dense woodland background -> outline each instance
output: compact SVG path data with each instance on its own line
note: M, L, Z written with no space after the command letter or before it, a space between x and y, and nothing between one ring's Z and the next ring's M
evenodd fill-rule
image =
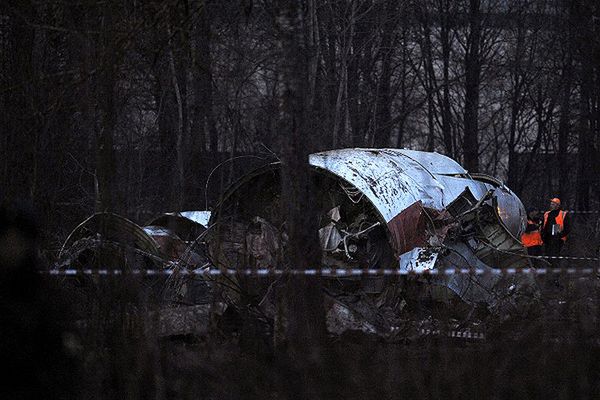
M300 268L318 265L320 255L310 200L308 153L343 147L401 147L439 152L455 158L469 170L500 176L530 207L545 207L549 196L560 196L568 209L600 210L600 7L598 0L175 0L153 1L83 0L0 0L0 355L10 368L0 385L0 398L182 399L201 398L235 399L428 398L598 398L600 394L598 337L600 293L597 274L576 280L545 274L543 298L522 314L494 319L478 326L492 332L483 343L403 336L394 344L358 335L327 337L322 289L317 278L298 275L284 279L276 292L285 322L285 340L281 344L266 334L251 307L230 308L238 320L211 319L208 336L159 338L154 324L161 302L149 299L147 282L137 274L70 280L40 274L36 246L39 225L49 261L71 229L94 211L114 211L141 223L163 211L207 209L229 183L254 166L282 159L282 192L289 246L285 266ZM456 321L458 307L424 308L406 293L402 294L416 305L406 318L450 325ZM592 244L581 255L597 251L598 225L584 235ZM13 205L37 214L4 212Z
M56 248L75 223L96 210L114 210L142 223L157 212L204 208L215 201L225 185L253 166L280 158L292 167L310 152L343 147L402 147L439 152L459 160L467 169L499 176L530 206L544 207L550 194L562 197L568 208L591 210L600 208L599 154L600 150L600 4L593 0L414 0L193 1L2 1L0 3L0 198L5 203L29 204L38 212L46 241Z

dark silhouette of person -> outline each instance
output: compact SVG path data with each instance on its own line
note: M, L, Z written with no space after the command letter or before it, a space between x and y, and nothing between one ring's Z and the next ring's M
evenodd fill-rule
M62 399L77 398L77 356L69 351L67 342L73 338L64 321L68 315L58 292L39 275L36 253L38 236L36 226L30 213L22 210L10 210L3 206L0 210L0 360L4 365L0 387L0 399Z

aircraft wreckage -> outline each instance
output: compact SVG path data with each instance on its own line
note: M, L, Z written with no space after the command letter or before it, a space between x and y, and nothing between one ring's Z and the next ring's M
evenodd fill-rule
M483 305L490 311L501 313L514 307L525 292L529 297L535 285L527 275L504 275L491 273L498 268L518 268L531 266L526 251L519 240L526 223L525 211L520 199L500 181L490 176L469 173L452 159L437 153L400 149L341 149L312 154L308 159L313 172L313 183L318 189L319 236L323 266L341 268L397 268L405 272L453 268L476 269L485 273L418 275L412 278L416 286L444 300L457 299L473 307ZM281 211L280 183L281 165L277 161L252 171L230 187L212 211L164 215L142 227L112 214L97 214L77 227L63 247L63 259L80 260L103 235L119 243L125 240L148 256L144 262L159 263L162 268L218 268L222 269L275 268L281 266L288 240ZM390 324L363 317L370 313L365 308L387 307L398 302L399 293L406 289L398 277L363 276L325 279L324 286L331 298L329 310L337 310L332 320L343 318L347 325L358 324L362 330L379 330L378 326ZM250 284L251 279L239 277L235 283L238 288L252 292L257 304L267 310L273 308L269 298L269 285ZM350 294L369 300L350 307L343 299ZM226 289L226 303L238 303L241 296Z

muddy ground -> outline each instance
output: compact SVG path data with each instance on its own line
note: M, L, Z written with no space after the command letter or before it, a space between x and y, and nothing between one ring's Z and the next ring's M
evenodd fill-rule
M57 306L63 298L63 310L51 310L62 317L53 322L61 329L61 351L69 361L64 368L74 380L65 382L74 398L118 399L292 399L296 398L385 399L405 398L424 399L438 398L451 399L478 398L505 399L524 398L597 398L600 394L600 342L597 307L600 287L595 276L575 277L564 275L547 276L540 280L542 294L539 308L527 315L500 318L496 316L471 317L470 321L457 319L456 311L447 306L431 307L431 303L406 306L403 316L410 328L388 337L352 330L330 336L323 347L305 348L311 357L296 359L285 345L277 346L264 322L251 315L196 315L196 322L207 321L206 329L167 332L155 329L157 311L166 307L152 302L140 281L115 280L97 285L97 292L84 304L73 304L78 295L68 281L54 277L42 280L42 284L53 288ZM452 330L484 332L485 336L473 338L453 337L449 334ZM166 313L173 317L190 309L190 305L170 304ZM82 312L89 316L84 321L69 318Z

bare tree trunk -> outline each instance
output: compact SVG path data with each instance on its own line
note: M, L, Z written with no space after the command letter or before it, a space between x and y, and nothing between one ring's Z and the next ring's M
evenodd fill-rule
M568 196L568 177L569 173L568 156L568 148L570 132L571 106L571 96L573 76L573 62L571 56L569 55L563 68L562 79L562 83L560 95L560 109L558 129L558 147L557 151L558 177L558 186L559 196L563 198Z
M395 0L387 1L382 9L384 22L380 47L381 59L381 75L379 79L377 92L375 122L374 135L374 143L375 147L385 147L389 146L391 137L391 93L392 61L395 45L392 44L394 32L397 25L398 19L395 7Z
M202 0L200 3L192 2L194 9L191 11L199 13L197 32L197 36L190 39L195 41L197 52L194 66L194 74L197 81L196 94L196 101L197 107L196 118L198 122L196 123L195 132L200 136L197 141L200 145L199 151L204 151L205 146L213 152L218 152L219 137L216 125L213 108L213 81L211 45L212 39L210 20L210 8L209 0ZM203 143L208 138L208 144Z
M202 76L200 72L201 66L207 61L201 58L201 46L207 46L208 41L202 20L204 11L202 2L196 1L190 1L190 12L192 16L190 23L189 48L189 57L190 55L188 75L190 78L187 88L188 93L191 100L188 104L189 137L191 148L190 154L192 158L199 158L206 151L207 145L207 135L205 127L205 121L206 117L204 99Z
M449 71L450 65L450 55L452 44L450 40L450 36L452 16L450 14L450 0L441 0L442 6L442 11L440 29L440 37L442 52L442 100L441 104L442 120L442 135L446 152L450 157L454 157L454 146L453 146L450 95Z
M97 211L115 211L116 201L116 188L115 184L116 174L116 161L114 151L114 138L116 122L116 110L114 100L114 93L117 56L116 52L113 19L113 5L110 1L104 5L101 42L102 58L102 68L98 100L102 113L102 122L97 147L97 172L98 188Z
M536 101L534 106L536 123L536 135L533 146L529 150L525 163L520 163L522 170L526 172L531 170L534 166L534 161L537 157L542 143L542 139L547 135L549 121L553 118L554 104L552 100L548 107L544 107L544 100L542 88L538 86L537 91ZM527 184L531 174L525 173L521 175L519 180L515 187L510 186L518 195Z
M169 40L169 52L168 50L169 66L170 72L177 105L177 119L176 142L175 148L176 152L176 157L177 185L174 189L174 196L176 208L180 210L183 206L185 196L184 189L184 176L183 153L183 137L184 131L183 98L177 76L171 40ZM171 36L171 32L169 28L168 33L170 39Z
M407 104L409 100L408 98L406 81L407 79L407 74L408 54L406 36L407 38L408 29L404 25L402 30L401 53L401 67L400 90L400 103L401 101L399 116L395 119L398 120L396 147L401 148L403 144L405 122L407 118L408 110Z
M478 135L479 99L480 69L481 71L480 54L481 27L480 0L469 0L469 33L467 39L467 45L465 59L465 87L464 131L463 146L463 155L465 168L471 172L475 172L479 171L479 139Z
M420 44L425 72L422 81L426 96L427 104L427 138L426 147L427 151L434 151L435 143L435 115L436 111L435 106L434 93L437 92L437 82L435 72L433 65L433 59L431 37L431 30L430 11L427 7L427 2L421 2L417 7L417 14L421 27L421 32Z
M0 201L19 202L31 199L33 180L30 172L35 153L34 141L31 133L37 128L32 124L31 105L36 94L32 84L35 80L34 74L35 68L33 55L35 43L35 30L23 23L22 18L30 19L35 16L35 8L31 1L22 1L14 8L8 3L6 8L0 6L0 10L5 13L2 18L8 17L4 26L9 27L0 40L0 44L6 46L7 53L1 56L0 67L7 67L0 72L0 95L4 99L0 103L1 108L0 115L0 135L2 142L0 152L3 166L0 194L4 196Z
M288 258L285 263L290 268L303 270L318 265L320 261L320 249L317 237L316 211L311 206L315 194L312 188L308 161L308 157L314 145L315 135L309 127L311 115L310 99L309 70L314 53L305 40L306 29L310 26L300 8L294 1L283 1L277 20L283 64L281 68L282 74L282 81L285 85L282 110L281 129L287 139L283 142L282 173L282 213L286 219L286 225L289 238ZM296 394L301 398L321 398L322 388L317 387L315 379L323 372L323 353L326 334L322 295L318 281L304 276L291 277L286 290L287 310L287 327L286 331L291 355L300 365L305 374Z
M576 193L577 208L587 210L590 206L590 192L593 170L590 166L594 165L593 155L595 142L592 130L593 122L591 101L594 84L594 66L600 56L599 52L600 47L595 40L594 29L594 22L590 13L592 5L584 1L575 10L575 21L578 28L575 40L577 44L576 48L580 66L580 90L579 113L577 126L578 132L578 147ZM582 8L588 6L586 10Z
M577 208L584 210L588 210L590 206L590 191L591 179L590 174L592 170L593 161L591 157L593 146L593 138L590 128L591 112L589 103L590 99L589 89L591 86L591 79L586 78L586 73L591 73L591 71L585 71L581 87L580 100L580 111L578 125L578 146L577 169L576 194Z
M518 174L519 172L519 167L516 162L517 123L521 110L521 103L520 99L522 95L521 90L523 85L524 79L521 72L522 56L523 58L524 34L520 19L519 22L515 52L511 67L512 87L510 99L510 114L508 142L507 144L508 150L508 186L519 193L516 185L519 180Z
M356 14L360 12L353 2L349 24L349 29L351 34L349 37L349 60L347 63L346 83L347 87L346 100L348 104L348 111L350 118L350 123L352 130L352 146L359 147L364 145L366 133L362 122L364 118L364 110L360 105L360 85L359 87L361 69L360 69L362 54L363 39L366 33L356 26Z
M207 16L208 11L205 5L203 24L204 37L208 39L202 46L203 63L202 67L203 87L206 121L206 130L210 139L210 148L212 152L218 152L219 140L219 136L216 125L213 109L213 90L212 57L210 47L210 38L211 38L209 17Z
M343 114L342 105L344 94L347 94L348 80L348 61L352 38L353 26L351 25L349 29L350 33L343 36L343 45L340 50L340 57L341 69L335 104L332 131L332 143L334 148L338 147L340 142L340 125L345 125L345 114ZM330 47L334 47L330 51L330 62L330 74L333 78L336 61L335 60L335 42L330 43ZM348 107L347 100L344 110ZM330 41L336 40L331 36ZM332 19L330 23L334 23ZM330 29L334 29L333 25Z

